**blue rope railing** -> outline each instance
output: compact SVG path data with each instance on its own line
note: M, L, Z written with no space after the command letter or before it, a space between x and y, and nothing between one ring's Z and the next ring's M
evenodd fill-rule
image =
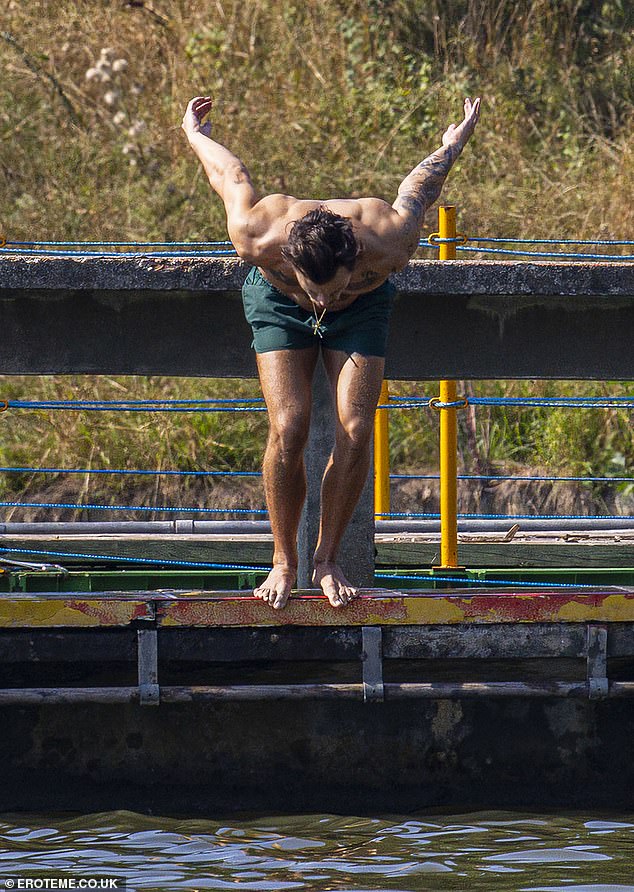
M500 475L496 474L482 475L459 474L456 479L461 480L499 481L566 482L634 482L634 477L609 476L593 477L558 475ZM439 480L440 474L390 474L390 479L416 479Z
M511 521L524 520L630 520L634 521L634 516L627 515L559 514L515 514L457 513L457 519L507 520ZM432 512L393 512L389 513L378 513L374 516L386 518L409 518L440 519L441 514Z
M87 246L94 247L98 246L111 247L130 247L135 246L148 247L152 246L159 247L202 247L229 246L233 247L231 241L226 240L222 241L148 241L144 242L132 241L131 242L119 241L7 241L4 246L41 247L51 247L62 246L66 247L75 246Z
M239 412L266 412L263 398L240 398L234 399L187 400L63 400L6 400L6 409L43 409L49 411L63 410L68 411L150 412L161 412L165 413L176 412L190 413Z
M491 254L501 254L515 256L525 256L539 258L555 258L569 260L587 260L610 261L630 261L634 260L634 254L615 255L611 254L559 252L550 252L522 251L514 249L491 248L479 247L471 247L464 245L456 245L457 251Z
M112 475L131 476L140 475L160 477L164 476L187 477L223 477L262 477L261 471L222 471L151 469L114 469L92 468L70 468L48 467L40 468L21 466L12 466L10 467L0 467L0 473L43 474L49 474Z
M88 411L165 412L225 412L266 411L262 398L238 398L127 400L5 400L5 408L20 409ZM464 407L465 403L484 406L533 407L608 408L626 409L634 407L634 396L592 397L581 397L469 397L450 404L440 403L434 399L436 408L450 406ZM207 508L192 506L109 505L89 503L7 501L0 503L0 507L75 510L165 512L176 512L212 514L268 514L264 509L232 508ZM175 477L261 477L261 472L92 468L35 468L34 467L0 467L2 473L46 474L137 475ZM633 483L634 478L627 476L586 477L566 475L466 475L458 475L459 480L503 481L568 481L592 483ZM391 409L430 408L430 398L426 396L394 396L382 407ZM534 518L538 515L476 514L459 514L459 518L473 518L515 520ZM439 514L428 512L391 512L376 515L385 518L416 518L437 519ZM625 515L540 515L544 519L622 519ZM391 474L390 479L439 479L439 474Z
M238 256L234 247L229 240L199 241L40 241L6 241L0 238L0 256L14 254L30 256L88 257L115 258L177 258ZM457 250L466 252L547 259L586 260L621 262L634 260L634 254L613 254L585 252L521 250L497 246L511 244L521 245L623 247L634 245L634 240L614 239L578 239L475 237L462 237L443 240L434 234L432 241L420 239L419 248L434 249L440 244L450 242L456 243ZM93 250L97 248L134 248L143 250L125 251ZM158 248L170 248L166 251L152 250ZM488 248L482 245L495 245ZM476 247L467 244L472 242Z
M265 509L245 508L208 508L197 506L158 506L136 505L108 505L92 503L52 502L0 501L0 507L13 508L37 508L110 511L124 511L181 513L224 514L246 514L267 515L268 513Z
M151 412L266 412L263 398L251 398L183 400L6 400L4 409L22 409L78 411ZM450 403L439 402L436 397L420 396L390 396L389 403L377 405L379 409L428 409L432 400L435 408L462 408L467 405L509 407L592 408L606 408L625 409L634 408L634 396L537 397L465 397Z
M105 555L104 554L35 549L0 547L0 553L32 555L82 560L110 562L142 565L165 566L267 573L271 570L271 566L258 566L237 564L149 558L141 557ZM429 583L432 589L437 581L457 583L461 586L469 585L481 587L488 586L517 586L525 588L529 587L541 591L545 589L597 589L596 585L584 583L571 583L536 581L497 580L482 578L440 576L430 577L384 572L377 572L374 577L395 580L407 580Z

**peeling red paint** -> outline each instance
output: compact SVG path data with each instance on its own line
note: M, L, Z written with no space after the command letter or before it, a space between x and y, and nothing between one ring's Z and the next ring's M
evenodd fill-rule
M153 601L140 601L125 599L101 599L92 600L80 599L64 599L65 606L98 621L94 624L101 626L126 625L140 619L154 619Z
M158 592L134 597L124 595L67 597L3 598L0 625L28 627L89 626L123 626L138 620L156 619L164 626L239 626L248 627L288 625L321 626L356 626L366 624L442 624L519 622L634 621L634 588L613 587L593 590L577 589L562 591L516 592L511 589L501 592L464 590L452 591L365 592L347 608L332 608L324 597L313 593L293 595L284 610L274 610L267 604L246 593L228 592L215 594L199 592L167 596Z

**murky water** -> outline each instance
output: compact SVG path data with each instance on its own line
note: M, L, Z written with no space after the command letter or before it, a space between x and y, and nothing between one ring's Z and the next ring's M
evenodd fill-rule
M128 890L221 890L235 887L262 892L273 890L326 890L406 892L456 890L475 892L547 892L564 889L573 892L634 892L634 816L569 814L549 815L502 812L369 817L347 817L328 815L270 816L227 821L150 817L125 811L80 816L26 815L0 815L0 889L10 877L38 878L103 876L126 877Z

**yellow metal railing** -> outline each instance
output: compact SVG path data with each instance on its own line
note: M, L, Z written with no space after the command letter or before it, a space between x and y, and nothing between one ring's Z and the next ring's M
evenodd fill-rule
M454 568L458 566L457 553L457 409L453 407L439 408L440 414L440 498L441 532L440 568ZM439 207L439 227L438 234L440 239L456 239L456 210L454 206ZM442 380L439 387L440 403L451 403L457 400L456 381ZM439 245L439 260L456 260L456 241L445 242L441 241Z
M440 414L440 500L441 530L440 569L458 567L457 544L457 407L445 404L458 402L456 381L442 380L439 386L439 399L431 402ZM375 413L374 468L374 500L375 520L390 512L388 409L380 408ZM435 236L438 240L439 260L456 260L456 209L452 206L439 207L439 231L429 238L431 242ZM383 381L379 404L387 406L389 399L388 381Z
M390 471L389 448L388 408L378 408L375 413L374 432L374 503L375 519L379 519L381 515L389 513L390 509L390 488L389 475ZM389 399L389 391L388 382L383 380L379 400L379 406L387 406Z

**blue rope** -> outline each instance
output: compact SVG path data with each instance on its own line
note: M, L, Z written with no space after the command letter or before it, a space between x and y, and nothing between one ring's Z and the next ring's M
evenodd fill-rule
M502 254L520 256L528 256L542 258L558 258L584 260L623 261L629 261L634 260L634 254L624 255L595 254L589 253L549 252L539 252L523 251L511 249L476 247L470 247L463 245L457 245L456 250L477 253Z
M597 477L565 476L551 475L553 476L511 475L457 475L457 480L485 480L500 481L504 480L515 481L538 481L545 482L550 481L599 482L634 482L634 477ZM419 475L417 474L390 474L390 479L419 479L440 480L440 474Z
M634 521L634 516L626 515L570 515L566 514L552 515L502 514L458 513L457 518L462 519L491 519L514 520L526 519L533 520L629 520ZM438 513L426 512L389 512L375 514L379 517L394 517L438 519L442 516Z
M271 567L254 566L234 564L228 564L205 562L199 562L171 559L162 560L158 559L106 555L72 552L50 551L29 549L0 547L0 552L7 553L12 553L73 558L141 564L194 567L214 569L265 572L269 572Z
M14 401L10 404L19 407L63 408L67 406L75 407L94 406L154 407L166 405L173 406L186 406L250 403L252 402L263 403L263 398L251 397L243 398L226 398L192 399L183 400L173 399L125 400L54 400L32 401Z
M154 507L133 505L104 505L88 503L22 502L0 501L0 507L31 508L72 509L116 511L168 512L180 512L214 514L257 514L264 515L268 513L265 509L219 508L187 507L174 507L158 506Z
M484 397L468 396L467 400L469 405L515 406L572 408L634 408L634 396L612 396L552 397ZM380 405L376 408L429 408L430 397L425 395L417 396L389 396L389 403ZM431 398L435 400L435 408L460 408L464 406L464 399L447 402L442 402L435 397Z
M70 469L50 467L46 468L20 467L0 467L0 473L30 473L71 474L133 475L170 476L225 477L262 477L261 472L228 471L190 471L168 470L132 469L100 469L88 468L82 469L78 468Z
M238 399L197 400L152 400L140 401L70 400L7 400L9 409L35 409L75 411L150 412L170 413L267 412L263 398L242 398ZM495 406L514 406L564 408L634 408L634 396L605 397L467 397L469 405ZM377 409L428 409L428 397L390 397L390 403L377 405ZM464 406L464 399L448 402L435 401L435 408L460 408Z
M634 407L634 396L616 396L612 397L477 397L468 397L469 403L475 405L513 406L519 405L534 406L576 407L583 408L608 407L627 408Z
M539 244L594 245L619 246L625 246L634 245L634 241L630 240L585 240L563 239L538 239L516 238L482 237L470 237L468 241L473 242L529 244ZM451 241L461 242L463 239L457 238Z
M98 246L114 247L143 246L156 246L160 247L173 246L198 247L205 246L231 246L232 242L228 241L174 242L141 242L133 241L129 242L117 241L17 241L7 241L5 246L22 246L31 247L38 246L42 247L47 246Z
M194 251L177 251L113 252L88 251L24 249L17 251L5 248L0 248L0 254L16 254L28 256L51 256L74 257L121 258L130 258L134 259L145 258L162 258L169 257L178 258L230 256L237 256L235 249L217 249L206 251L202 250Z
M535 582L507 580L474 579L467 577L464 578L439 575L433 578L439 581L446 581L454 583L477 585L500 585L507 586L561 588L571 589L586 588L596 590L597 586L592 584L583 584L552 582ZM411 575L398 575L385 572L377 572L374 577L379 578L418 581L426 581L432 579L429 577L422 577Z
M272 567L190 561L169 559L164 560L156 559L58 551L0 547L0 552L5 553L81 559L96 561L108 561L160 566L170 566L258 572L269 572ZM538 588L568 588L577 589L581 588L596 589L597 585L554 582L535 582L462 578L458 577L424 577L409 575L399 575L380 572L375 574L376 578L430 582L439 580L473 585L516 586Z
M30 247L35 246L89 246L126 247L133 246L138 247L159 246L163 247L216 246L229 246L233 244L228 240L218 240L216 241L7 241L5 245ZM625 240L598 239L594 240L538 238L534 239L525 238L469 237L470 242L529 244L553 244L622 246L634 245L634 240ZM449 238L443 239L436 237L436 242L462 242L462 238ZM425 240L421 239L420 246L434 247Z
M463 408L466 400L469 405L546 407L555 408L577 408L581 409L602 408L614 408L619 409L634 408L634 397L547 397L543 398L533 397L470 397L448 402L435 400L434 405L436 409L455 408Z
M262 399L254 398L253 400L167 401L93 401L71 400L48 401L8 400L8 407L14 409L37 409L75 411L147 412L175 413L266 412L266 406L257 405L235 405L235 403L263 403Z

